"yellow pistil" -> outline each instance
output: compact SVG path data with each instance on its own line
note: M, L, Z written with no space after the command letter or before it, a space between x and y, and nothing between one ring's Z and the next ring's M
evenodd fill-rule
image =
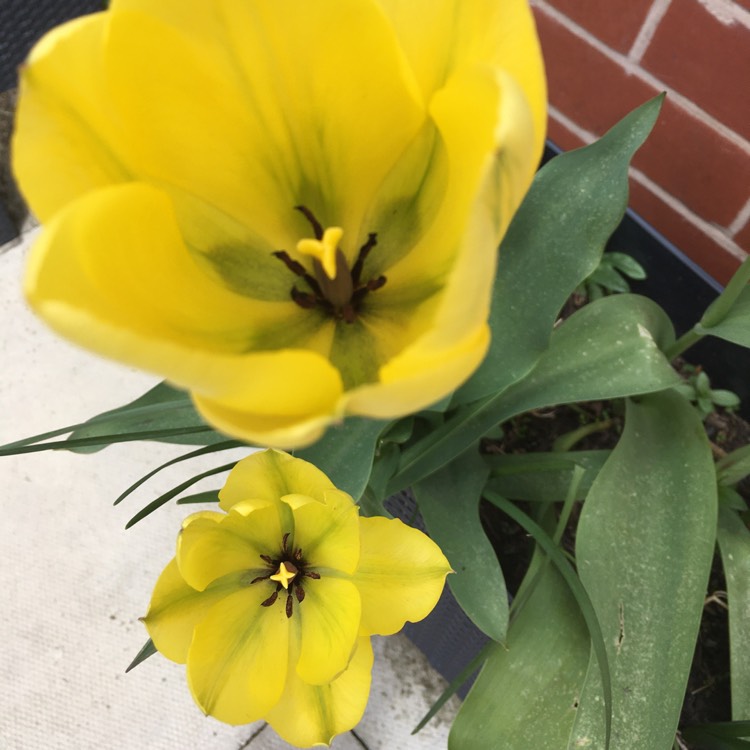
M337 273L337 256L338 246L343 234L343 229L338 227L330 227L325 230L321 239L302 239L297 244L297 250L301 253L311 256L319 261L327 276L331 280L335 280Z
M274 574L270 576L270 580L279 582L285 589L289 589L289 583L294 580L298 572L297 568L291 562L281 562L279 566L279 570Z

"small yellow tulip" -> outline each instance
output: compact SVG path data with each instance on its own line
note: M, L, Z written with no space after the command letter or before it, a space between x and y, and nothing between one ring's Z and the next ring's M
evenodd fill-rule
M391 419L428 406L458 387L482 361L489 339L487 320L498 244L532 179L543 145L546 114L545 82L539 46L527 0L112 0L109 10L66 23L39 41L23 68L13 153L18 182L45 228L31 255L25 289L31 305L56 331L97 352L153 372L190 391L199 412L217 429L251 442L287 448L312 443L330 423L348 414Z
M424 534L392 518L361 518L351 499L310 463L273 449L251 455L237 464L220 494L221 512L200 512L187 518L178 538L176 556L160 575L144 622L157 649L168 658L187 665L187 677L194 699L204 712L232 725L266 719L286 741L299 746L329 743L335 735L351 729L361 717L367 703L373 657L369 636L394 634L408 621L422 620L436 604L451 566L436 545Z

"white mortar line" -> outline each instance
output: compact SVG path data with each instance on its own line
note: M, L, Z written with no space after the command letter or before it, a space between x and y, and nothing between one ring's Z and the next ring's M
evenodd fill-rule
M730 26L738 23L746 27L750 28L750 12L741 7L732 0L698 0L710 14L725 26Z
M743 229L750 220L750 197L745 205L738 213L734 220L730 224L727 229L730 235L733 236Z
M549 104L548 109L549 116L555 120L587 144L591 143L598 138L596 135L580 126L556 108Z
M652 5L636 38L629 52L628 56L631 61L638 63L640 62L654 35L663 17L666 13L672 1L673 0L654 0Z
M626 73L635 77L660 91L667 90L671 101L697 118L703 121L744 152L750 155L750 144L747 140L703 110L687 98L667 86L653 75L642 69L634 62L630 60L625 56L612 50L587 31L583 29L550 5L544 0L532 0L532 4L569 31L574 35L595 48L600 53L617 64L624 69Z
M717 226L693 214L685 205L654 182L638 169L630 168L630 175L632 179L647 188L683 218L726 250L737 259L744 260L746 253L729 237Z

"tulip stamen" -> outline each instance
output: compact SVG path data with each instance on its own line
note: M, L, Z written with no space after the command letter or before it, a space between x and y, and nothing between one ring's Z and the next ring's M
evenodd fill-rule
M304 280L312 292L304 292L293 285L290 291L291 299L302 309L318 308L325 314L337 320L352 324L357 320L363 300L367 294L383 287L387 280L382 274L363 283L361 279L367 257L377 244L377 233L371 232L359 251L354 264L350 270L346 257L338 245L344 233L340 227L324 228L309 208L299 205L294 208L303 214L312 227L314 239L302 239L297 244L297 251L311 258L313 274L309 273L301 263L291 258L286 251L280 250L273 253L296 276Z
M269 570L266 574L257 576L250 581L250 585L264 581L275 583L275 588L272 594L260 604L264 607L270 607L278 601L282 589L286 592L285 613L289 619L293 615L294 597L299 604L305 599L306 593L302 584L302 579L306 577L316 581L322 577L316 571L307 569L302 549L289 546L290 532L286 532L282 537L280 553L277 558L264 554L259 555L263 562L267 565Z

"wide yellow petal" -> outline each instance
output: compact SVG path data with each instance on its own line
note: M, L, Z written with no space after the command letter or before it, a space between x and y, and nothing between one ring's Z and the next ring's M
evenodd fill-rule
M358 569L352 580L360 591L362 602L362 619L360 632L364 635L390 635L400 630L407 621L416 622L426 617L436 604L443 590L445 578L452 568L437 545L422 532L407 526L397 519L373 518L361 518L361 555Z
M373 653L369 637L360 637L357 641L356 649L346 670L333 682L323 685L310 685L304 682L290 669L283 695L275 707L266 715L266 719L276 732L287 742L299 747L309 747L315 745L329 745L335 736L351 729L359 722L365 710L369 696L373 661Z
M177 557L180 573L188 584L199 591L204 589L213 581L231 572L245 572L250 579L265 573L266 563L261 559L261 555L276 557L280 551L283 534L278 511L274 506L255 510L249 518L234 512L224 516L217 522L213 519L199 518L183 527L178 537Z
M97 352L166 376L174 383L192 390L200 406L216 404L227 410L252 415L254 430L230 421L225 431L252 441L276 430L292 431L313 425L319 430L335 415L342 388L338 371L318 353L301 350L246 353L242 331L252 331L256 312L263 319L262 305L229 292L204 274L186 252L165 196L146 185L132 184L91 192L57 214L34 247L26 276L26 293L33 307L56 331Z
M378 0L392 22L426 98L443 86L453 73L462 67L478 64L488 64L511 75L523 90L533 113L535 152L537 160L541 154L546 126L546 85L542 55L528 0L403 0Z
M345 669L351 657L359 631L361 607L360 596L356 586L350 581L323 574L319 580L303 578L302 583L305 593L304 600L300 603L294 602L294 608L298 613L300 624L300 649L296 669L299 678L310 684L321 684L329 682Z
M241 574L231 574L217 581L205 591L200 592L189 586L180 575L176 560L174 558L164 570L157 581L151 600L147 615L142 619L157 650L170 660L180 663L185 663L195 627L206 615L213 605L237 590L240 586Z
M324 504L326 491L336 489L329 478L313 464L280 451L272 449L255 453L239 461L231 471L224 486L219 494L221 508L228 511L235 503L246 500L264 504L276 504L283 496L297 494L310 497Z
M187 678L194 698L204 712L228 724L243 724L259 720L276 704L282 694L287 672L289 641L289 621L280 603L266 607L260 605L273 589L260 583L243 588L217 603L196 627L187 658Z
M20 70L19 95L12 146L13 170L27 201L39 219L46 222L62 207L75 198L91 190L132 179L128 166L122 162L113 145L114 123L106 106L107 90L101 63L107 23L106 14L100 13L75 19L52 30L35 46L26 63Z
M307 563L317 569L327 568L351 575L356 569L359 557L359 510L350 502L333 507L316 503L309 503L294 510L295 526L294 545L300 549Z

